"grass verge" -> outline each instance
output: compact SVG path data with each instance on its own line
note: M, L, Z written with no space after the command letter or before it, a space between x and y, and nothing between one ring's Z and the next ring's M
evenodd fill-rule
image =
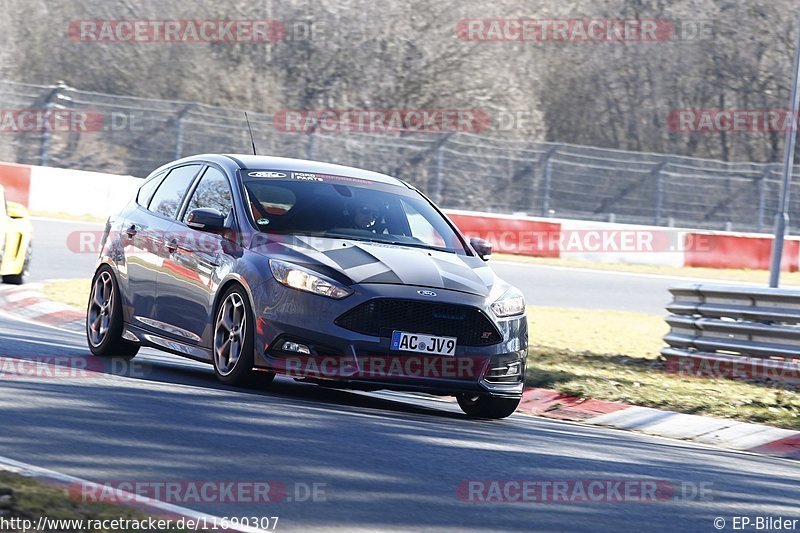
M763 284L766 288L769 280L769 272L765 270L723 269L684 267L677 267L620 263L602 263L556 258L545 258L495 253L491 260L516 262L544 266L551 266L631 273L650 274L664 276L685 277L689 283L692 279L747 282ZM782 272L781 277L781 285L800 285L800 272Z
M35 525L41 516L51 520L88 520L131 520L143 521L148 519L148 515L131 508L103 503L85 503L76 498L71 498L66 488L53 486L10 472L0 470L0 516L6 520L15 519L32 520ZM23 531L20 529L4 528L3 531ZM114 531L139 531L131 529L115 529ZM93 531L113 531L101 528Z
M48 299L68 305L72 306L78 309L84 309L87 307L90 289L91 280L87 279L67 279L63 280L56 280L48 282L43 286L42 292Z
M800 430L800 391L775 384L684 376L665 373L666 364L659 355L663 337L668 328L662 316L630 312L536 307L530 306L528 312L531 338L526 382L528 386L554 389L566 394L688 413L730 418ZM83 309L89 294L89 280L60 280L45 284L44 293L51 299Z

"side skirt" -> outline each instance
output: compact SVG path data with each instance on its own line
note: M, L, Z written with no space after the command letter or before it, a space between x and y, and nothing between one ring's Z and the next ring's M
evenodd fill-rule
M122 336L127 340L140 343L140 345L155 348L163 351L195 360L208 363L213 363L213 358L211 350L206 348L187 344L173 339L169 339L125 322Z

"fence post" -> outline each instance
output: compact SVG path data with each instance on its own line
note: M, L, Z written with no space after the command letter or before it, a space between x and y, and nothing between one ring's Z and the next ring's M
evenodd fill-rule
M312 130L308 135L308 141L306 144L306 159L312 160L313 159L316 131Z
M656 180L656 198L654 220L654 225L656 226L660 225L660 221L662 217L663 201L663 181L664 177L662 171L668 163L668 159L665 159L658 164L652 172Z
M453 135L453 133L447 133L440 138L435 149L435 164L433 190L432 195L434 203L439 204L442 202L443 183L444 146Z
M182 152L184 140L184 129L183 122L184 116L197 104L191 103L183 108L178 113L176 121L176 150L174 159L180 159L182 156Z
M60 81L52 89L45 98L43 106L44 112L43 122L47 124L50 118L52 111L55 106L54 100L59 97L60 91L70 89L67 85ZM43 133L40 148L40 166L47 166L49 162L49 156L52 139L52 134L49 127L45 127Z
M552 159L551 159L562 146L559 145L552 148L546 152L543 158L544 165L543 186L543 192L541 214L542 217L548 217L550 209L550 200L552 180Z
M443 164L443 160L444 156L443 152L444 148L444 141L436 148L436 162L434 178L433 197L434 203L439 204L442 198Z
M766 190L768 179L771 173L770 165L767 164L764 171L759 179L758 187L759 191L757 222L757 232L762 233L764 222L763 224L766 198Z

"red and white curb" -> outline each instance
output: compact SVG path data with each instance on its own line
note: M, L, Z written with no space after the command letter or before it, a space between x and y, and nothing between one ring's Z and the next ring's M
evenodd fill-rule
M691 441L760 454L800 460L800 431L796 431L726 419L720 419L634 406L622 403L572 397L547 389L530 388L525 390L518 412L550 418L573 421L625 430L639 431L647 434ZM69 306L50 301L40 292L45 282L29 284L24 286L0 289L0 308L35 322L83 333L85 313Z
M791 459L800 460L800 432L728 419L721 419L680 413L599 400L586 400L563 395L555 391L543 389L526 389L519 410L524 413L633 431L670 438L685 440L737 450Z
M89 490L108 492L112 490L115 501L126 502L135 502L127 506L150 516L176 521L181 519L192 520L196 523L215 524L222 523L220 517L192 510L187 508L138 495L114 488L108 488L90 481L0 456L0 470L11 472L69 492L69 488L78 485ZM265 531L255 528L232 523L225 528L218 531L233 531L250 533Z
M83 332L84 328L85 313L67 305L51 301L41 292L43 287L48 282L32 283L17 287L3 286L0 290L0 310L7 312L26 319L44 324L74 331Z

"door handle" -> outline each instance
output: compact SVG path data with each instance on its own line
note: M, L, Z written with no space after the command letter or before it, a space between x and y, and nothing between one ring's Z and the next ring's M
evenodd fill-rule
M178 241L175 239L171 239L167 245L167 249L170 254L175 253L178 249Z
M125 232L129 238L133 238L137 233L137 229L135 224L131 224L131 225Z

